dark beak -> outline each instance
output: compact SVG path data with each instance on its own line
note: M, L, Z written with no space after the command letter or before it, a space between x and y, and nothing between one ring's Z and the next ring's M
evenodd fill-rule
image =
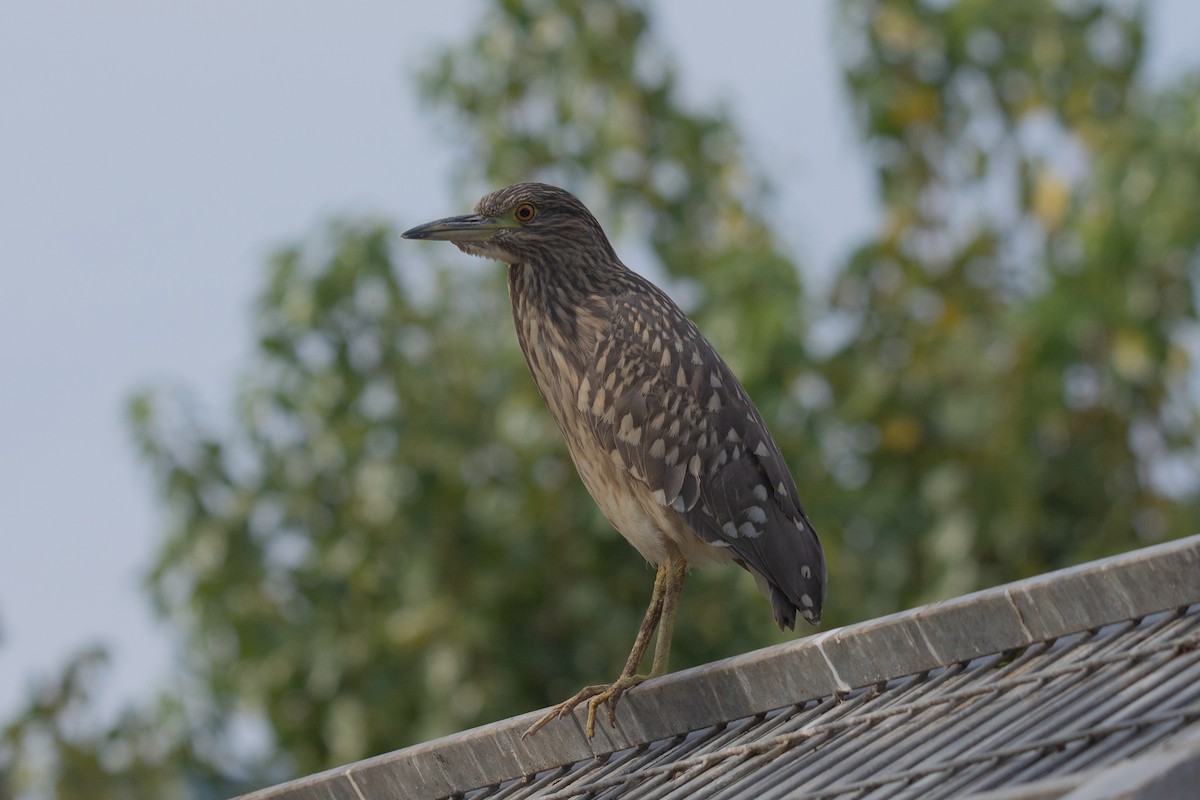
M401 234L402 238L415 239L472 242L486 241L499 231L513 225L477 214L471 214L441 219L414 227Z

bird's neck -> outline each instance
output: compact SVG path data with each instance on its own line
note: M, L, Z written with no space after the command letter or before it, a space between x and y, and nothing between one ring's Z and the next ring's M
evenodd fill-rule
M539 389L557 418L565 412L568 405L573 405L580 380L595 353L597 341L607 333L611 305L610 298L619 291L619 277L590 271L586 273L569 265L557 265L522 263L509 266L508 282L517 334L522 350Z
M631 272L614 257L603 265L583 267L577 264L545 262L510 264L508 274L510 297L512 301L514 314L517 320L537 320L540 325L552 327L568 341L577 339L580 333L577 329L584 318L606 313L609 306L609 298L621 292Z

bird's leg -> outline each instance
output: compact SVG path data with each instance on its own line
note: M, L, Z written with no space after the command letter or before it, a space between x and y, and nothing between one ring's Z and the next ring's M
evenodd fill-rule
M669 572L663 588L662 607L658 628L658 633L650 677L657 677L667 672L669 654L672 641L679 598L686 575L686 562L681 558L668 559L665 566Z
M631 652L621 673L622 677L636 674L650 643L662 614L664 602L666 580L668 572L666 563L658 567L649 605L641 623Z
M604 703L608 703L610 725L615 725L615 710L617 702L623 693L647 679L665 673L674 624L674 617L687 565L682 558L669 557L657 570L652 596L625 667L615 682L585 687L570 698L554 706L524 733L523 737L534 733L556 718L562 718L583 702L588 701L588 714L586 728L588 739L593 736L597 710ZM649 676L636 674L657 628L658 633L652 670Z

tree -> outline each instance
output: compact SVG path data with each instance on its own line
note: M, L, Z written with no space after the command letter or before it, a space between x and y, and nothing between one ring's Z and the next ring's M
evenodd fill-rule
M1197 456L1195 365L1184 344L1197 316L1194 281L1200 231L1191 211L1200 206L1196 174L1197 86L1194 77L1161 94L1148 89L1137 75L1143 48L1142 12L1102 3L931 4L898 0L858 0L843 5L847 75L887 207L885 230L855 254L836 287L834 306L854 320L854 337L823 369L841 406L834 425L852 445L839 458L845 483L863 485L843 514L847 544L861 552L854 581L877 598L876 610L991 585L1197 529L1196 482L1175 480L1178 465Z
M102 647L90 647L74 655L55 678L41 681L22 710L0 730L0 798L42 796L68 800L125 800L129 798L172 797L225 798L272 774L260 771L248 783L247 776L227 767L236 762L227 743L221 741L221 726L189 711L187 698L161 696L142 709L124 711L112 722L99 721L95 712L95 686L109 658Z

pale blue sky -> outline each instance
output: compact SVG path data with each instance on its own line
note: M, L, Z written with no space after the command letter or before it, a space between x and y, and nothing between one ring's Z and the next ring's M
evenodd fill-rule
M169 634L153 622L139 584L164 522L147 474L138 464L121 414L129 391L148 383L175 383L193 388L209 418L219 425L227 416L236 378L250 353L249 320L265 257L278 245L305 236L331 215L388 217L402 227L463 209L450 177L449 138L418 105L410 76L436 46L468 32L481 0L443 0L435 5L359 0L321 6L275 0L174 3L128 0L91 3L44 0L0 9L0 509L0 719L7 715L28 690L32 675L53 671L73 651L97 640L109 644L115 657L108 704L143 695L171 670ZM829 0L787 4L758 0L730 4L667 0L658 5L659 34L675 52L688 99L698 104L727 101L779 190L778 212L788 241L815 270L825 272L872 223L870 186L854 141L831 50ZM1200 61L1200 5L1193 0L1157 0L1150 74L1160 80Z

